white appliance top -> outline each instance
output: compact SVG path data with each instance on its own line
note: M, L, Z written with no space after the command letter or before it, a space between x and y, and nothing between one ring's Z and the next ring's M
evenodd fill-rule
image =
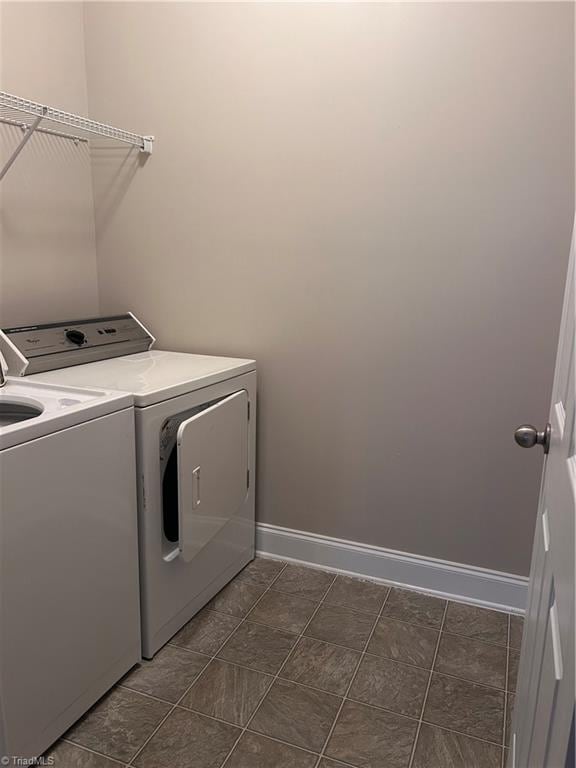
M58 385L70 385L80 387L92 387L131 393L134 397L134 404L138 407L146 407L170 399L257 369L255 360L201 355L153 350L139 353L38 374L27 377L27 381L40 381Z
M128 393L114 392L47 384L26 379L8 377L6 385L0 389L0 451L9 448L120 410L133 406L133 397ZM26 420L16 421L25 414Z

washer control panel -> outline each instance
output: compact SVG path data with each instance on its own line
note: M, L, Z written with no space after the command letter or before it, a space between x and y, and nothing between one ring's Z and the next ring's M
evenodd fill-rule
M38 325L21 326L3 329L0 333L0 349L8 363L9 373L13 375L22 375L36 373L141 352L150 349L155 339L132 313L127 314Z

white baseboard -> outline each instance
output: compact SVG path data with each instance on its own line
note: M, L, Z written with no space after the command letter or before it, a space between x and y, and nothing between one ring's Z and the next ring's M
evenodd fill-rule
M395 584L449 599L522 614L526 606L528 579L524 577L383 548L261 523L257 525L256 546L258 555L279 558L307 565Z

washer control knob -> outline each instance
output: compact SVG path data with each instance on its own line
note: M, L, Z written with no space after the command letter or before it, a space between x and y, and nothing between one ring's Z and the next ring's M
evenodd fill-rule
M72 329L66 331L65 335L67 340L79 346L83 345L86 340L86 335L81 331Z

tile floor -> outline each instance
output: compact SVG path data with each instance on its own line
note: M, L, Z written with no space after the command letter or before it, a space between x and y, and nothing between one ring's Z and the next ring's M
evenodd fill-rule
M256 559L153 658L133 670L64 736L49 754L58 768L263 768L502 768L506 755L506 743L513 703L523 619L383 585L270 560Z

